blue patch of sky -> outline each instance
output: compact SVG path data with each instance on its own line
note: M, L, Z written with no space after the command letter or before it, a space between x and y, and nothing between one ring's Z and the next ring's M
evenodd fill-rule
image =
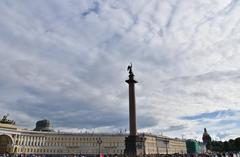
M215 118L227 115L228 116L232 116L236 114L236 112L240 112L239 111L227 110L220 110L218 111L210 112L198 114L197 115L187 116L180 117L181 119L188 120L199 120L205 118L209 119L214 118Z
M217 124L221 125L226 124L234 124L239 127L240 125L240 121L238 120L222 120Z

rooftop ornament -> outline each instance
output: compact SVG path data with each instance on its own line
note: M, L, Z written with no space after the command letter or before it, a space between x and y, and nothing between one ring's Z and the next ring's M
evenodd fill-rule
M15 125L15 121L7 119L7 117L10 115L8 114L6 115L4 115L0 121L0 123L7 124Z

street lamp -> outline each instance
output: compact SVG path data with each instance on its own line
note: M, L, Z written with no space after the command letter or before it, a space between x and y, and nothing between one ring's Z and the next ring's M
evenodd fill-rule
M99 146L99 157L100 157L100 152L101 154L100 150L100 147L102 143L102 139L99 137L97 140L97 142Z
M169 141L165 140L164 142L166 145L166 154L168 154L168 145Z
M146 139L147 138L143 137L143 156L145 157L146 155L145 145Z

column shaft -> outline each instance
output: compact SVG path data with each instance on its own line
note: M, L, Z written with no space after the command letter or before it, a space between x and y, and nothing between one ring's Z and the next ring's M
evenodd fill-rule
M132 81L130 82L129 83L129 115L130 135L136 135L137 131L136 130L136 109L135 94L135 86L133 81Z

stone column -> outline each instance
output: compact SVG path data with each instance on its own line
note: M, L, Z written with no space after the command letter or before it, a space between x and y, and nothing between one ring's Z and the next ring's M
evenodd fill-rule
M136 136L137 132L136 121L136 109L135 92L135 86L134 84L138 82L135 80L134 79L134 74L132 73L130 73L128 81L127 79L126 81L129 85L129 123L130 135Z
M136 109L135 92L135 84L138 81L134 80L134 75L132 71L132 65L130 65L129 67L128 65L129 75L129 79L125 81L128 83L129 87L129 126L130 134L125 140L125 155L129 157L134 157L138 156L139 152L138 148L137 147L137 143L141 143L142 142L142 138L138 137L137 133L136 118Z

